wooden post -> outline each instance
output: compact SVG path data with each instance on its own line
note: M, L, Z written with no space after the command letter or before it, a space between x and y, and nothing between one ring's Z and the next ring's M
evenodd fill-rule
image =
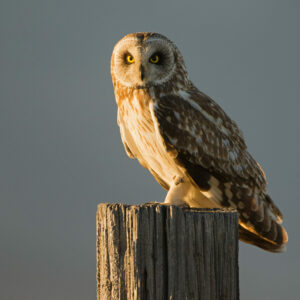
M99 204L97 214L97 294L98 300L145 300L194 300L226 299L230 300L239 299L238 254L238 214L235 210L227 209L194 209L156 204L149 204L133 206L118 204Z

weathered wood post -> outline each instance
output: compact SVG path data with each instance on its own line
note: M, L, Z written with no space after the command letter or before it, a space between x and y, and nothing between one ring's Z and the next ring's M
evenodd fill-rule
M235 210L213 209L194 209L152 204L132 206L120 204L99 204L97 214L97 294L98 300L144 300L171 300L226 299L230 300L239 299L238 254L238 214Z

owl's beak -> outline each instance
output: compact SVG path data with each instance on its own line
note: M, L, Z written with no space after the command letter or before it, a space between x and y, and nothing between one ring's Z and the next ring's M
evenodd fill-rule
M140 77L142 81L144 80L145 72L145 70L143 65L140 65Z

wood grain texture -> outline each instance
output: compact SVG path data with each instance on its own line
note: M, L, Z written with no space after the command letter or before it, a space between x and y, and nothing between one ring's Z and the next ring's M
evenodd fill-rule
M118 204L99 204L97 214L97 294L98 300L120 299L129 300L161 300L226 299L239 299L238 254L238 214L235 210L213 209L194 209L156 204L149 204L133 206Z

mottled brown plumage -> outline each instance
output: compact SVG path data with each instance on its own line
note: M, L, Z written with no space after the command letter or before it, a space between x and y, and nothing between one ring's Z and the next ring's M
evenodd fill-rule
M175 44L162 35L154 33L134 33L127 36L117 43L114 49L111 62L111 72L118 109L118 121L124 146L129 157L138 159L141 164L150 171L155 178L168 192L165 202L177 205L186 204L193 207L234 207L240 212L240 239L269 251L278 252L283 251L288 238L285 230L281 225L282 215L266 192L266 179L263 170L248 152L243 136L235 122L210 98L195 87L188 77L183 59Z

